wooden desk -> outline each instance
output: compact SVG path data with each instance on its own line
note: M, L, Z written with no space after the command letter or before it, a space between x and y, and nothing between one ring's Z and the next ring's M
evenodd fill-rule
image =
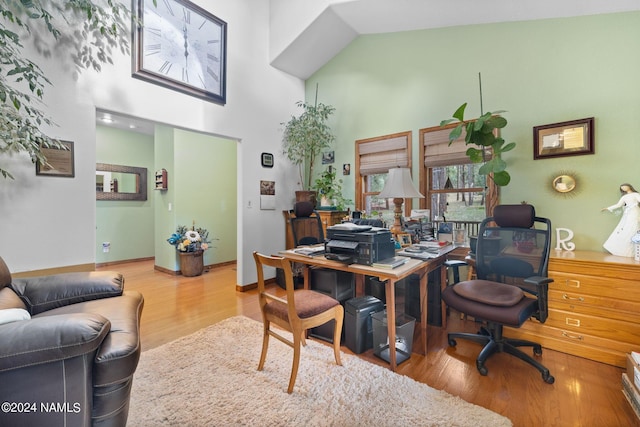
M448 251L441 253L438 257L427 260L410 259L407 263L394 269L386 269L357 264L346 264L326 259L323 255L319 255L311 257L295 253L293 250L280 251L280 255L294 262L304 264L304 287L309 288L309 265L354 273L356 286L356 296L364 295L364 276L373 276L385 282L387 317L389 343L396 343L395 283L413 274L417 274L420 279L420 300L421 316L419 320L421 328L421 339L422 345L419 349L421 354L427 355L427 274L441 267L446 259ZM395 345L389 345L390 368L395 371L397 367L396 350ZM441 284L446 283L446 268L441 268Z

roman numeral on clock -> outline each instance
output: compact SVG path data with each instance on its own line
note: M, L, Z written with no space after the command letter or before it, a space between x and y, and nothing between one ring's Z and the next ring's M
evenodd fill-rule
M166 60L160 68L159 71L165 74L168 74L173 64Z

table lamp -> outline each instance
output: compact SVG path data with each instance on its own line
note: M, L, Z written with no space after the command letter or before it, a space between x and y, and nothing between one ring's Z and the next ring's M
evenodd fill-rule
M405 198L423 198L424 196L417 190L412 181L410 169L397 167L390 169L383 190L378 194L378 198L392 198L395 205L394 214L394 223L390 230L392 234L396 235L402 232L401 218L402 214L402 205Z

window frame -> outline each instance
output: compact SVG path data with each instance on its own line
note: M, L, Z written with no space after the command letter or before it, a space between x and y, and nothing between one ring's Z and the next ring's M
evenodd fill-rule
M419 173L419 186L421 192L426 197L420 201L420 209L429 209L433 214L431 199L434 194L448 194L482 192L486 190L485 201L485 216L492 216L493 210L499 201L499 193L498 188L490 176L485 176L485 187L476 187L460 189L433 189L433 184L432 179L434 166L427 166L425 155L425 134L436 132L449 132L459 124L453 123L448 125L423 128L419 130L419 158L422 163ZM461 163L457 161L448 165L440 165L437 167L467 164L473 163L469 160L468 162ZM465 144L463 131L462 136L451 144Z
M406 131L397 133L379 136L355 141L355 210L362 211L366 205L366 197L379 195L380 191L365 191L368 187L368 179L370 175L362 175L361 170L361 160L360 147L368 143L387 140L394 140L398 138L406 138L406 161L396 163L392 166L408 167L412 171L412 131ZM411 203L404 203L404 208L405 216L409 215L411 208Z

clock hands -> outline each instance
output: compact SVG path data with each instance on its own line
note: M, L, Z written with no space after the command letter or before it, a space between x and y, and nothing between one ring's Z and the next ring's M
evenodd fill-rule
M188 41L188 34L187 27L186 23L183 23L184 48L185 64L183 75L183 80L187 81L188 83L188 58L189 54L188 47L189 46Z

